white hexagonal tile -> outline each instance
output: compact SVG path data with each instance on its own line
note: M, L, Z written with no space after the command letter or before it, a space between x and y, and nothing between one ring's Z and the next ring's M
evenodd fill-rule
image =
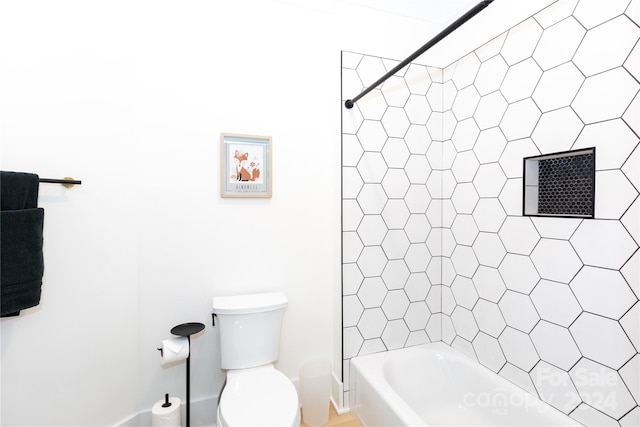
M480 95L484 96L499 89L509 67L505 62L502 56L498 55L482 63L475 81L475 86Z
M357 136L360 143L365 151L375 151L379 152L383 147L387 139L387 135L380 121L375 120L364 120L364 121L358 131Z
M380 246L374 246L370 247L364 247L360 253L357 263L364 277L380 276L382 273L387 262L386 257Z
M404 319L410 331L416 331L425 329L428 321L431 314L425 302L423 300L418 302L414 302L410 304L404 316Z
M443 84L439 82L432 82L427 92L426 96L432 110L436 112L443 112Z
M442 323L441 321L442 317L442 313L435 313L431 315L427 324L426 331L431 342L432 341L441 341Z
M619 270L638 247L629 234L619 222L602 220L591 220L589 221L583 221L572 237L570 241L583 262L587 265L597 266Z
M455 249L457 244L453 235L451 229L441 229L440 241L441 255L446 257L450 257ZM431 246L434 244L432 242Z
M636 296L640 298L640 252L636 252L626 263L620 271L630 285Z
M364 119L363 118L358 107L350 109L342 108L342 129L343 133L348 134L355 134L361 125Z
M589 77L585 81L572 103L572 106L582 121L586 124L617 118L622 116L638 91L639 84L623 67L619 67L612 70Z
M448 110L443 113L442 118L442 133L441 135L443 140L447 140L452 138L453 133L458 123L452 111Z
M453 174L456 178L457 182L471 182L479 166L479 164L473 151L463 151L465 152L458 153L453 164L452 169Z
M357 356L362 345L364 341L361 334L356 327L349 327L343 329L343 358L351 358Z
M451 110L456 97L458 91L455 86L453 82L449 79L444 79L443 88L443 102L442 106L444 111Z
M637 299L624 279L621 274L617 271L607 269L585 266L576 276L571 282L570 286L582 308L586 311L615 319L620 319L635 303Z
M432 285L429 290L426 300L425 300L429 308L432 313L442 313L442 285Z
M499 372L506 362L506 360L497 339L490 336L482 332L479 332L473 341L473 347L477 355L479 362L483 365L495 372Z
M581 357L580 351L574 342L567 328L562 327L545 321L540 321L532 331L530 335L536 349L541 359L564 370L569 370Z
M454 221L452 227L452 232L454 236L457 243L466 245L470 247L473 243L478 233L478 229L476 225L472 216L468 215L459 214Z
M571 413L571 418L586 426L616 426L620 425L616 420L583 402Z
M442 141L433 141L430 145L426 154L427 159L432 169L436 170L440 170L444 169L443 164L443 145Z
M506 291L506 287L498 270L498 269L480 265L473 277L474 283L479 296L482 298L492 302L497 303Z
M404 107L409 97L410 93L404 78L397 76L391 76L382 84L381 90L388 105L394 107Z
M415 184L410 186L405 197L405 201L410 212L411 213L425 213L431 199L426 187L423 185L419 185Z
M426 187L428 190L428 192L432 198L444 198L443 193L443 171L437 170L433 170L430 174L427 180Z
M479 200L473 212L473 216L477 225L479 230L485 232L497 232L500 228L506 218L506 214L498 199L494 198L484 198Z
M572 15L576 5L579 0L565 0L554 3L534 15L536 20L543 28L547 28L556 23Z
M404 231L402 230L389 230L384 238L382 245L383 250L389 260L402 259L404 255L405 255L410 243Z
M431 83L431 77L430 77L426 67L418 64L410 64L405 74L404 78L407 84L409 89L412 94L425 95L427 92Z
M377 121L381 119L387 108L387 104L385 99L379 89L373 89L368 95L357 102L357 106L366 122L368 120L373 120ZM358 93L361 91L351 91L347 93Z
M462 183L457 185L452 196L452 201L454 205L455 209L458 213L464 213L471 214L473 211L479 199L478 193L472 183Z
M369 309L365 309L358 323L358 329L364 339L371 339L380 337L386 325L387 320L381 308L373 308Z
M402 199L405 195L410 185L410 183L403 169L388 169L382 181L383 188L390 199Z
M443 315L441 320L442 324L442 341L446 344L451 346L453 341L457 336L455 328L452 319L447 315Z
M614 17L624 13L629 3L629 0L608 0L605 8L600 0L581 0L578 4L574 12L574 15L579 21L583 25L588 29L607 21Z
M409 306L409 301L404 291L402 290L393 290L388 292L384 300L382 305L382 309L388 320L402 319L406 311Z
M574 18L570 17L546 29L545 29L533 54L533 57L543 70L547 70L571 60L575 53L586 31Z
M505 257L507 253L497 234L493 233L480 232L473 244L473 249L480 264L483 265L497 268Z
M479 133L479 129L476 123L473 119L466 119L460 121L456 127L452 137L453 142L457 151L459 152L472 149Z
M528 373L519 368L508 363L500 370L499 375L507 379L525 390L535 396L537 396L537 392L534 385L530 378Z
M395 138L389 138L386 142L382 150L382 154L384 159L386 163L389 168L403 168L405 165L410 154L403 139Z
M619 370L619 373L632 395L637 397L640 396L640 354L637 354Z
M508 252L524 255L530 255L540 238L539 234L533 225L531 219L527 217L508 217L501 226L499 233L500 238L505 247Z
M526 98L531 96L542 74L542 70L531 57L510 67L501 86L500 90L507 102L512 103Z
M417 154L422 155L426 154L430 144L431 138L425 126L417 125L411 125L408 130L406 134L404 139L410 152L413 154Z
M574 410L582 400L577 391L568 373L561 369L542 361L530 371L530 376L534 384L541 399L567 414Z
M626 333L629 337L631 341L637 349L640 349L640 304L636 303L619 321Z
M451 290L453 294L458 305L468 309L472 309L478 300L478 295L472 280L469 278L457 275L453 282L451 286Z
M361 241L356 232L343 232L342 235L342 257L343 263L349 263L357 261L362 251L364 246Z
M409 247L404 259L410 272L420 272L425 271L429 262L431 255L428 249L426 244L420 243L412 243Z
M404 229L410 214L404 200L393 199L388 201L382 212L382 217L388 229ZM343 213L343 224L344 222L344 211Z
M405 135L410 125L409 120L403 108L397 107L389 107L384 114L381 120L387 134L391 137L403 138Z
M523 178L523 158L541 154L536 146L531 139L526 138L508 142L500 158L500 164L505 174L509 178ZM520 204L519 214L522 214L522 208ZM519 192L520 193L522 189L520 187Z
M583 123L570 107L566 107L545 113L543 113L531 137L542 154L570 150L583 128Z
M498 163L490 163L486 164L480 165L474 177L473 182L479 196L482 197L498 197L506 181L506 178L503 171Z
M364 308L369 308L380 307L387 293L387 289L381 277L368 277L363 280L359 290L358 289L357 295Z
M473 276L479 265L479 264L471 247L466 246L462 245L457 245L451 256L452 261L455 269L457 273L463 276L471 278Z
M342 281L343 295L349 295L357 293L360 287L363 282L363 278L362 274L355 263L342 264Z
M501 51L501 54L509 65L515 64L531 56L541 36L543 31L534 18L530 18L509 30L508 34Z
M360 144L358 139L355 135L351 135L343 134L342 139L342 166L356 166L359 160L363 153L363 150Z
M542 278L564 283L568 283L582 267L582 262L568 241L551 239L542 239L532 253L531 258Z
M615 401L603 399L600 402L593 398L589 403L590 405L615 419L619 419L625 414L637 405L634 399L617 372L588 359L583 358L569 372L578 391L583 396L613 396Z
M497 304L483 299L480 299L473 308L473 313L480 330L485 333L495 338L499 336L505 328L506 324Z
M361 303L356 295L348 295L343 297L343 327L347 327L356 326L361 315L364 309Z
M637 79L640 79L640 45L636 44L635 48L631 50L631 52L628 57L624 63L624 67ZM640 10L640 8L637 9Z
M499 125L503 117L508 105L501 92L497 91L482 97L474 114L474 118L480 130L485 130Z
M452 81L458 89L462 89L472 84L475 78L481 63L477 56L473 51L460 59L452 77Z
M474 86L469 86L457 92L452 108L454 114L457 120L463 120L472 117L480 100L480 96Z
M408 239L412 243L425 243L428 235L431 229L431 227L427 219L426 215L420 214L412 214L409 218L404 229Z
M426 298L431 285L427 276L425 272L419 272L417 273L411 273L404 287L404 291L405 291L408 297L411 302L421 301L425 301Z
M479 330L471 311L467 309L460 306L457 306L451 315L451 319L455 328L457 334L463 338L470 341L475 337Z
M542 112L547 112L552 110L570 105L585 79L584 76L572 62L568 62L544 72L532 96L534 100Z
M444 170L442 173L444 174L448 172L447 169L450 169L453 165L457 152L456 148L454 145L452 140L442 141L442 162L441 166Z
M363 214L356 200L349 199L342 200L342 231L355 231L363 218Z
M526 333L530 332L539 320L539 317L532 302L527 295L508 290L501 299L498 304L506 322L510 326Z
M636 352L624 331L617 321L589 313L583 312L573 324L569 328L583 356L605 365L613 369L618 369L630 359ZM598 336L598 340L593 338Z
M342 167L342 189L343 199L353 199L357 197L363 186L363 181L355 167Z
M431 171L431 168L425 156L423 155L411 155L408 160L404 169L409 180L413 184L425 184L428 178Z
M361 241L366 246L380 245L382 242L387 232L386 226L380 215L366 215L362 220L357 230Z
M636 188L640 188L640 170L637 166L640 162L640 147L636 147L623 166L622 170L625 175ZM638 109L640 109L640 104L638 104ZM640 92L638 98L640 101Z
M500 124L500 128L508 140L513 140L530 137L541 115L540 111L531 98L527 98L523 100L513 103L508 106Z
M619 66L623 64L640 36L640 29L626 16L622 15L588 31L583 40L573 60L573 61L586 76L590 76Z
M638 139L635 135L622 119L617 119L592 124L584 127L572 149L595 147L597 152L596 161L596 171L620 168L624 163L637 145ZM615 149L609 149L612 143L615 144Z
M618 421L621 427L635 427L640 425L640 405L628 413Z
M462 353L468 357L477 361L477 357L473 348L473 345L468 341L458 335L454 339L451 346Z
M387 171L387 166L380 152L365 152L358 163L357 169L365 183L380 183Z
M351 69L346 69L342 68L342 86L344 93L352 94L360 93L364 88L364 87L356 71Z
M433 256L443 256L443 249L442 244L443 240L442 236L443 230L442 228L432 228L429 232L426 242L428 248L430 252Z
M364 214L380 214L382 211L387 201L387 197L381 185L379 184L364 184L362 188L357 196L357 200Z
M530 371L540 359L532 343L530 338L527 334L507 326L498 339L500 345L508 362L526 371Z
M410 273L404 260L400 259L388 261L382 273L382 278L388 290L402 289L406 283Z
M405 110L411 124L426 125L429 116L431 111L430 107L425 96L417 95L411 95L408 100L405 106Z
M566 327L570 326L577 317L581 314L582 310L569 286L565 284L546 280L541 280L536 286L530 295L536 309L542 319Z
M508 253L499 267L500 274L508 288L525 294L529 294L540 278L536 269L528 256Z
M557 239L563 239L565 240L570 238L582 221L581 219L574 218L540 217L530 217L541 237Z
M625 213L633 202L638 197L638 192L621 171L617 170L610 170L606 171L596 171L595 208L595 216L600 219L620 219ZM614 187L617 191L608 191Z
M380 76L384 75L387 71L381 58L365 55L359 63L356 68L359 76L364 86L369 86L377 80L378 80Z

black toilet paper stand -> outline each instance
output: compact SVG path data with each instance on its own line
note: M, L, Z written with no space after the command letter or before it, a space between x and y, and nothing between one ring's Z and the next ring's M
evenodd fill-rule
M171 329L171 333L178 336L187 337L189 345L189 355L186 359L186 427L190 427L190 357L191 351L190 340L190 336L204 330L204 324L200 323L192 322L178 325Z

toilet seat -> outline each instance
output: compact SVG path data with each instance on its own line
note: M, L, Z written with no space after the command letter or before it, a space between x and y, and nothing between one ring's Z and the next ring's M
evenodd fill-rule
M247 426L285 426L298 427L300 422L300 415L297 392L293 384L284 374L277 370L271 365L263 367L228 371L226 385L221 395L217 411L218 419L218 426L224 427Z

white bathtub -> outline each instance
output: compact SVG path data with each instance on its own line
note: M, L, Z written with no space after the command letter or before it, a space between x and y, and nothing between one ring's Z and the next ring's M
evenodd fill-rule
M529 393L445 344L439 342L358 357L351 359L350 378L350 406L353 414L363 426L422 426L581 426L577 422Z

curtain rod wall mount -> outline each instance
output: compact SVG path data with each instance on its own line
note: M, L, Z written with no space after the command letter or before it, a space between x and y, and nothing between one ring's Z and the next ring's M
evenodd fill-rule
M470 19L488 6L494 0L483 0L447 27L424 45L379 79L355 97L351 99L346 100L344 104L347 109L351 109L357 101L374 89L425 52L444 38L449 34L461 26Z

